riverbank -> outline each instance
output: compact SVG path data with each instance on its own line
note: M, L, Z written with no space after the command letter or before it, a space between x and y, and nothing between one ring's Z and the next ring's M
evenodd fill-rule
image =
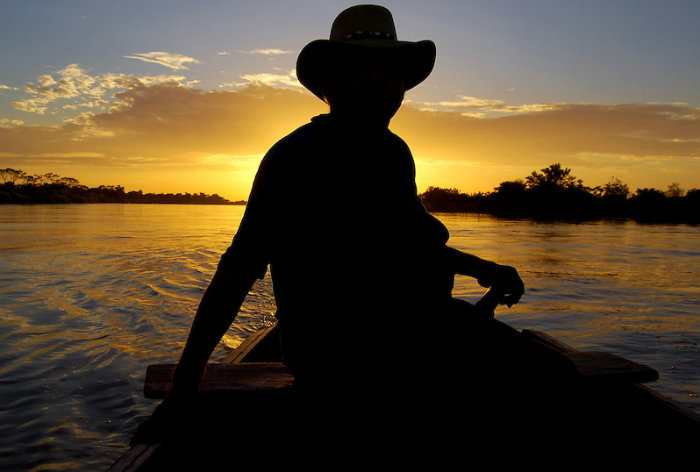
M640 189L631 197L598 195L576 188L528 189L523 186L499 190L490 193L464 194L455 189L445 189L437 187L431 187L420 196L427 210L433 213L464 213L481 214L510 219L528 219L538 221L550 221L573 222L604 220L631 220L642 223L687 224L700 225L700 214L696 211L700 206L700 190L689 191L683 196L669 196L655 189Z
M617 178L602 187L588 187L559 164L553 164L539 172L534 172L523 180L502 182L493 192L466 194L451 188L430 187L420 196L426 209L431 212L488 214L495 217L570 222L610 219L632 220L645 223L700 224L700 215L696 210L700 205L700 189L683 190L676 184L671 184L665 192L651 188L638 189L631 194L628 187ZM72 203L155 203L178 204L245 205L245 201L230 201L216 194L190 193L164 194L144 193L140 190L127 192L122 186L100 186L92 189L82 185L76 179L63 177L52 173L41 175L29 175L22 170L0 169L0 176L4 181L0 186L0 203L37 204Z
M245 201L232 202L216 194L210 195L203 193L168 193L164 194L144 193L140 190L127 192L121 185L102 185L91 188L82 184L76 179L68 177L63 177L53 173L31 175L21 170L6 168L0 170L0 178L3 182L0 186L0 204L40 204L71 203L158 203L181 204L234 205L245 205Z
M0 186L0 204L60 204L83 203L122 203L145 204L195 204L218 205L245 205L246 201L230 201L216 194L210 195L202 193L197 194L183 193L169 193L165 194L145 193L138 191L125 192L122 186L101 186L96 188L78 187L72 187L60 184L24 185L5 184Z

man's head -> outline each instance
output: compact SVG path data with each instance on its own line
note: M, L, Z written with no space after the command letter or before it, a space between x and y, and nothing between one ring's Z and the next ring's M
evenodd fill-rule
M350 116L359 117L386 125L397 111L403 100L406 87L405 81L395 68L383 61L378 57L374 58L368 55L361 57L349 58L345 61L333 64L321 86L323 98L331 107L331 112Z
M428 40L416 42L398 41L391 13L386 8L373 5L358 5L341 12L333 23L329 40L317 40L310 43L301 51L297 61L297 75L301 83L317 96L330 104L332 111L363 115L369 117L384 117L388 122L400 105L405 91L422 82L431 73L435 59L435 44Z

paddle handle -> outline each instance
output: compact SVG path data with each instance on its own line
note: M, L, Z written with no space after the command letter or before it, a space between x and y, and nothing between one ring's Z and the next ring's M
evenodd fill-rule
M485 316L493 319L495 310L498 305L504 294L501 290L490 288L475 305L476 310Z

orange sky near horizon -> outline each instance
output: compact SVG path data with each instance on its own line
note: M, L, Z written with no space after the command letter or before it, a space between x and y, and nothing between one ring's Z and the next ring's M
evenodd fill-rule
M105 2L22 0L0 14L0 100L0 168L16 168L31 174L53 173L77 179L87 186L120 185L129 190L163 193L215 193L232 200L247 200L256 169L265 152L278 140L328 108L300 85L296 75L296 60L301 49L314 39L327 37L334 17L349 4L344 0L251 1L207 0L205 9L199 2L162 0ZM419 193L431 186L456 188L465 193L490 192L503 181L519 179L557 162L592 188L620 178L633 192L640 187L664 190L673 182L686 190L700 187L699 2L693 1L636 2L632 9L627 2L560 0L553 2L434 0L387 0L381 3L392 11L400 40L432 39L437 45L437 59L430 77L410 91L390 127L409 144L415 158Z
M83 185L122 185L128 190L162 193L215 193L232 200L246 199L260 159L274 142L308 121L310 117L327 111L327 106L305 90L252 84L236 90L206 91L173 83L135 85L115 95L117 100L110 110L53 126L27 125L0 125L1 165L33 173L53 173L78 179ZM682 104L641 104L619 105L551 104L525 107L494 117L477 117L455 111L437 111L422 103L412 102L409 96L390 127L408 143L416 160L418 192L430 186L457 188L466 193L489 192L502 181L520 179L557 161L590 186L603 185L616 176L634 191L638 188L665 188L675 182L685 189L700 188L699 111ZM498 102L482 106L498 109Z

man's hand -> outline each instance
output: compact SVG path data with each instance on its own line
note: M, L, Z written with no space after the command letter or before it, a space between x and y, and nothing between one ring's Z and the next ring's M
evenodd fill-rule
M470 254L464 253L456 249L448 247L453 261L455 273L465 275L476 278L478 282L481 286L493 289L492 292L499 295L499 304L506 304L509 308L514 304L518 303L524 292L524 284L515 268L498 264L493 262L482 259Z
M196 416L198 400L198 394L197 390L189 390L175 388L170 390L164 399L155 409L149 418L138 427L130 442L131 445L160 441L172 436L177 436L180 432L185 431L191 422Z
M524 284L515 268L490 262L486 264L477 278L478 283L484 287L490 288L503 295L499 301L500 304L504 304L510 307L514 304L518 303L524 292Z

